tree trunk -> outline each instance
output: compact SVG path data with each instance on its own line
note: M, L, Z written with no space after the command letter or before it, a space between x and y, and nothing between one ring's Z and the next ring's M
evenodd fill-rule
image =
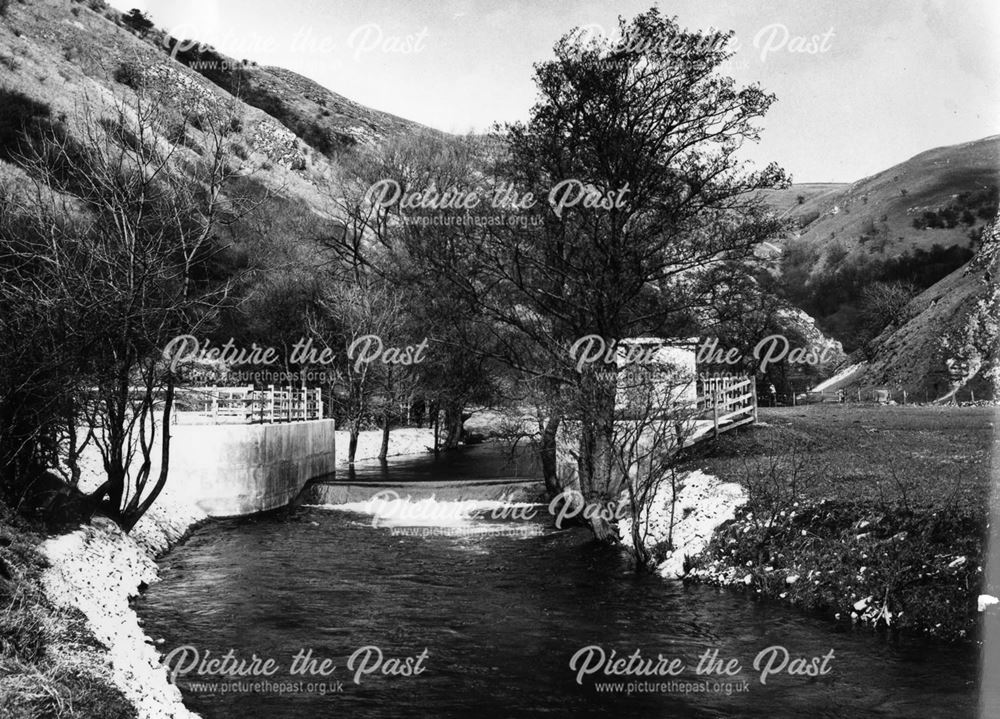
M143 515L147 512L161 493L166 483L169 470L170 444L170 422L174 397L174 388L173 383L169 382L166 388L162 418L161 459L158 478L153 488L144 500L131 512L127 512L123 518L122 528L125 532L129 532ZM140 498L137 493L131 505L138 503Z
M388 412L383 413L382 430L382 437L380 451L378 457L378 459L384 462L386 460L389 446L390 432L390 422Z
M586 522L597 540L604 542L616 542L619 538L617 529L609 518L614 516L613 506L622 490L622 478L618 475L614 459L613 446L616 390L616 381L613 375L610 379L598 377L591 371L581 378L582 401L581 412L580 452L578 463L581 490L584 500L590 509Z
M444 448L449 450L458 447L462 440L464 432L463 427L464 422L463 417L463 404L453 401L446 404L445 413L446 434Z
M435 459L439 456L440 451L439 434L439 411L437 401L433 405L433 439Z
M354 463L358 444L360 429L360 420L357 420L351 423L349 430L348 463L352 464Z
M562 489L557 476L557 434L561 419L561 415L553 414L545 421L541 436L539 452L547 495L551 498L557 496Z

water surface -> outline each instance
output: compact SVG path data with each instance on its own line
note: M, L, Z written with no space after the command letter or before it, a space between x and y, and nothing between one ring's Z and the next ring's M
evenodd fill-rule
M301 682L300 693L281 695L237 686L235 694L196 685L191 675L180 679L187 705L210 719L346 717L592 717L974 717L976 656L974 648L885 641L864 631L856 633L794 610L727 591L634 575L619 551L594 545L584 530L553 531L542 514L532 522L479 520L463 525L468 529L499 529L509 533L402 535L397 528L374 527L368 515L311 507L300 507L260 517L210 522L162 562L162 581L150 587L137 606L151 637L163 639L162 652L187 644L219 655L232 648L240 657L273 657L283 668L271 681ZM593 645L628 656L638 649L643 657L674 656L690 667L668 690L627 694L625 690L599 691L600 682L670 682L671 678L586 677L580 686L568 662L579 649ZM386 474L371 465L359 466L351 482L445 481L521 476L484 447L436 464L427 459L398 465ZM820 677L774 676L763 686L751 664L758 653L775 644L810 660L835 650L829 673ZM377 645L386 658L427 655L420 676L366 676L356 685L344 664L355 649ZM330 679L291 677L287 670L295 653L310 648L315 658L331 658L338 667ZM704 651L717 649L721 659L739 658L743 672L725 680L695 676L693 668ZM342 681L344 691L321 696L318 683L334 688ZM685 692L676 682L699 686L709 691Z

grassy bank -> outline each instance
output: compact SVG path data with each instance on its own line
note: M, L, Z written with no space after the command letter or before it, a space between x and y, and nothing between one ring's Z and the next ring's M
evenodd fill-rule
M989 407L898 407L815 405L809 407L762 409L758 427L705 444L686 464L745 487L749 499L733 521L721 527L704 553L690 562L690 580L740 587L840 619L960 640L973 635L978 615L977 598L981 592L990 483L994 409Z
M43 538L42 529L14 515L0 503L0 716L12 719L36 719L40 717L66 719L124 719L137 716L135 710L111 681L111 672L106 657L81 612L65 608L58 608L47 598L43 589L42 576L46 563L38 548Z

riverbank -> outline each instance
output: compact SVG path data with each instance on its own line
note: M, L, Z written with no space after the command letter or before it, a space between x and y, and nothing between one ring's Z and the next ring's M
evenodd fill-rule
M705 444L684 465L741 485L747 497L730 522L721 525L699 555L690 557L685 580L736 588L827 615L832 619L956 640L973 638L980 619L980 594L997 595L996 589L983 584L994 411L981 407L868 407L819 405L810 407L762 409L758 427Z
M167 500L144 517L128 536L111 521L101 517L69 533L46 538L41 527L33 525L0 507L0 600L5 609L0 614L0 715L14 719L57 717L61 719L191 719L196 716L183 707L179 691L169 683L152 642L143 632L128 602L158 576L155 558L179 541L204 515L180 502Z
M180 691L168 681L153 640L147 636L129 602L158 578L157 561L206 518L206 514L171 490L167 489L129 535L124 533L110 520L99 518L69 533L46 538L42 527L34 527L0 507L0 599L7 608L0 617L0 716L22 719L52 716L70 719L192 719L197 716L184 707ZM434 430L407 428L392 431L389 457L431 452ZM357 459L377 459L381 441L381 431L362 432ZM82 490L96 486L100 476L96 459L83 464ZM347 442L337 433L338 451Z
M429 453L433 452L434 440L434 432L432 428L403 427L391 430L387 457L393 457ZM382 430L367 430L359 433L355 457L356 462L377 459L381 449ZM347 430L339 430L335 433L336 449L336 467L346 467L350 435Z
M110 666L110 680L134 708L139 719L191 719L197 716L184 707L180 691L169 682L154 643L144 632L129 602L158 577L157 558L179 542L194 525L206 518L197 508L167 498L143 517L130 534L125 534L111 521L99 518L75 531L45 541L39 548L51 566L41 575L46 597L58 607L81 612L86 617L89 630L104 647L103 658Z

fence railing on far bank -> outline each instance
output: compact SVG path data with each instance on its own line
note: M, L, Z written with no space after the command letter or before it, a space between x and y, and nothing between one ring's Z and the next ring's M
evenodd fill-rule
M717 436L721 433L757 421L757 399L756 384L753 377L728 376L698 377L697 384L697 400L700 420L704 422L711 421L711 427L706 426L704 433L699 433L694 441L705 436Z
M783 397L781 403L794 405L820 403L871 403L881 405L938 404L956 404L975 403L979 401L989 401L992 397L987 393L980 392L978 396L974 388L961 388L956 391L942 394L931 392L925 389L914 391L904 389L880 386L854 387L837 390L810 391Z
M322 393L319 388L294 387L257 389L253 387L204 386L177 388L175 400L174 422L181 424L231 424L294 422L319 419L324 417Z

